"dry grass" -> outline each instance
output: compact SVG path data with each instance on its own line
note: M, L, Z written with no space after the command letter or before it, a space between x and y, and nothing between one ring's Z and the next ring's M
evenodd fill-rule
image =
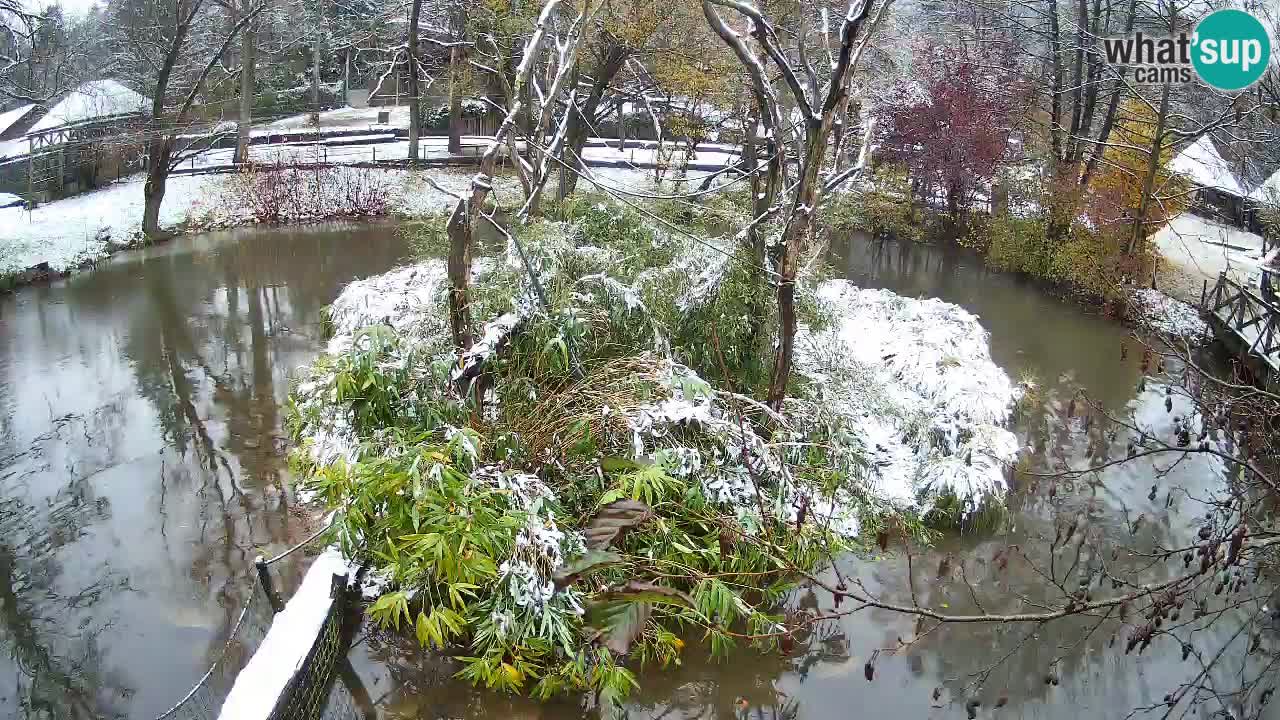
M606 361L589 369L585 377L542 398L508 417L510 429L518 434L530 457L563 459L568 457L572 448L583 440L583 427L589 428L590 438L595 446L603 451L630 447L631 433L626 418L633 410L654 401L658 382L658 360L650 357L625 357ZM601 409L608 407L607 414Z

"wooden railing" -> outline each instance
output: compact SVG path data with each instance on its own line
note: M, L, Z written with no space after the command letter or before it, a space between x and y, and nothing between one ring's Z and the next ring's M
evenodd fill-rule
M1223 273L1207 299L1207 309L1247 343L1247 353L1261 355L1274 365L1280 360L1280 308L1264 299L1250 289L1231 280Z

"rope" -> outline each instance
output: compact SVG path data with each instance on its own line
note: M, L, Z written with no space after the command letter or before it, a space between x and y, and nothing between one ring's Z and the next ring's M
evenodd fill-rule
M321 529L292 547L266 561L266 565L271 565L285 558L297 550L313 541L329 530L333 527L332 517L329 522Z
M256 592L251 592L242 609L238 618L229 635L219 656L204 674L183 698L163 713L157 716L155 720L163 720L171 715L189 701L208 680L214 671L222 662L232 642L235 638L246 616Z

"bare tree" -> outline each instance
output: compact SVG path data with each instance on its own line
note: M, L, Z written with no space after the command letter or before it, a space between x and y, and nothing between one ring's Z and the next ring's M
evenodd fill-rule
M505 115L481 158L479 169L472 181L469 195L458 197L446 227L450 246L448 260L450 325L454 343L460 353L472 347L472 331L468 296L474 226L492 189L493 175L499 154L505 144L519 174L527 198L531 198L530 190L538 179L544 182L551 158L558 156L563 146L565 123L561 123L559 129L548 148L542 149L543 159L536 167L518 154L514 134L517 126L527 114L536 117L538 132L525 132L526 141L533 147L538 146L550 121L558 98L564 91L586 28L604 2L586 2L572 19L559 16L560 0L546 0L532 32L525 43L509 97ZM549 82L544 88L533 71L547 43L554 43L555 52L548 67ZM530 92L528 85L537 85L537 104L525 102Z
M160 233L159 214L170 172L187 154L205 149L199 141L188 140L178 148L178 136L188 125L191 113L208 77L238 35L266 7L263 3L241 13L239 19L228 29L218 29L210 17L204 0L171 0L159 4L122 2L114 10L120 60L144 71L136 82L150 92L152 100L145 141L147 161L142 231L150 236ZM196 38L197 27L201 30L199 43Z
M782 78L787 100L794 105L801 127L796 134L802 141L797 147L798 177L785 196L758 214L767 217L785 211L784 223L777 249L777 301L779 316L778 344L767 400L777 410L786 396L792 366L796 329L795 287L802 251L809 239L825 188L820 173L829 155L829 142L839 108L848 100L848 81L877 25L892 4L892 0L858 0L849 4L834 42L828 41L830 71L821 87L813 60L805 51L802 38L794 58L788 54L773 24L755 4L733 0L702 0L703 11L712 28L735 53L749 75L758 115L764 124L766 138L775 138L783 123L780 97L771 84L768 67L771 63ZM759 59L743 38L721 16L717 7L733 10L749 23L751 35L764 50L766 59ZM771 161L769 172L781 178L786 169L781 158ZM855 168L853 172L824 181L836 185L861 168ZM771 180L769 187L780 187Z

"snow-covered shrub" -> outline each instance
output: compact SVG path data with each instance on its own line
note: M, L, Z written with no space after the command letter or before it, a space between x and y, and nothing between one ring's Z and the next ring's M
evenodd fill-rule
M916 216L910 182L905 170L887 165L876 170L872 178L867 182L834 196L827 204L822 215L823 222L833 233L844 234L858 230L880 237L916 242L922 240L921 220Z
M800 372L810 380L808 393L795 400L806 412L833 412L844 420L850 442L868 463L868 483L875 496L895 506L928 514L941 498L953 497L964 512L976 512L988 498L1001 499L1005 491L1005 468L1016 459L1017 439L1004 427L1018 393L1008 377L990 358L988 337L975 316L954 305L936 299L920 300L902 297L885 290L858 289L845 280L823 283L818 296L833 307L834 324L825 330L806 329L798 340Z

